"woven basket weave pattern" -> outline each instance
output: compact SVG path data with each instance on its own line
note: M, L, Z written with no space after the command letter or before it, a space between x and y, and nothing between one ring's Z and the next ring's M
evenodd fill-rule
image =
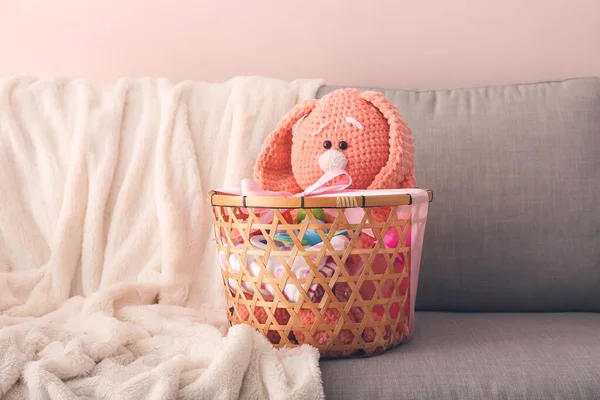
M365 208L364 218L357 224L349 224L341 207L324 223L319 222L311 209L306 209L306 218L299 224L290 223L289 215L277 209L273 210L274 217L271 223L261 223L257 214L265 209L213 206L214 225L217 248L224 255L225 265L222 271L228 308L229 324L247 323L258 329L277 347L294 347L304 343L318 347L323 357L367 356L380 353L403 342L408 336L410 301L410 247L406 245L411 219L400 220L396 217L398 206L386 207L382 218L382 208ZM324 244L317 251L300 242L307 230L316 230ZM298 257L303 257L311 270L305 277L296 277L290 268ZM276 232L286 232L293 242L291 249L279 250L273 238ZM349 243L345 249L336 250L331 242L334 234L346 229ZM397 231L399 239L396 248L387 248L383 242L383 235L391 228ZM316 266L325 257L336 265L332 276L323 276ZM280 263L285 272L279 277L274 277L267 267L269 257ZM264 249L255 247L250 241L252 231L263 235L267 242ZM290 301L283 292L287 285L294 285L298 292L298 301ZM253 273L246 266L247 257L252 257L261 268ZM312 299L308 289L317 284L321 295ZM363 266L362 270L354 275L347 269L348 264ZM232 257L240 266L237 273L231 264ZM363 230L372 230L371 236Z

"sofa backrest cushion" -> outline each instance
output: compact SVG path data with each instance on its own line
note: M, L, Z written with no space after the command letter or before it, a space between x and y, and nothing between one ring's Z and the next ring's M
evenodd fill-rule
M362 88L381 91L394 102L411 127L416 147L415 172L418 186L434 190L426 232L417 299L417 309L445 311L600 311L600 78L588 78L553 82L446 90L389 90ZM326 85L320 90L319 97L338 88Z

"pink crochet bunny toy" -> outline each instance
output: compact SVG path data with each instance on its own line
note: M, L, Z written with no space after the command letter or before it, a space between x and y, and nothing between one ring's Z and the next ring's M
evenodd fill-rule
M414 146L411 131L392 102L379 92L350 89L341 89L325 95L321 100L308 100L298 105L289 112L270 135L255 165L254 179L263 190L299 193L315 183L325 172L343 169L352 177L351 189L381 189L410 188L415 186L414 167ZM312 310L302 309L298 314L304 324L311 325L316 318ZM340 317L338 309L328 309L324 317L329 324L336 324ZM343 344L351 343L354 335L348 330L342 330L335 340ZM331 340L325 332L317 331L312 338L319 344L326 344ZM354 306L350 311L350 317L355 322L360 322L365 314ZM374 330L370 328L363 333L363 341L370 342L374 341ZM386 218L387 214L384 209L372 211L374 218ZM306 342L305 334L294 331L299 344ZM362 232L359 237L360 243L374 241ZM388 326L385 334L387 339L391 333ZM296 133L292 134L292 128L297 122ZM398 335L403 327L398 324ZM373 318L377 318L375 311Z
M351 189L385 189L414 187L416 183L413 170L414 162L414 146L411 131L392 102L379 92L350 89L340 89L326 95L320 100L308 100L299 104L288 113L268 138L256 163L254 177L257 183L265 190L299 193L317 181L327 170L344 169L352 176ZM292 126L299 121L296 131L292 136Z

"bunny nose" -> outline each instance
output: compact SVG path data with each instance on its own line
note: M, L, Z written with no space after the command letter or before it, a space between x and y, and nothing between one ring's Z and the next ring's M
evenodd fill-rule
M318 160L320 168L325 172L336 169L344 169L347 164L347 160L346 156L342 153L336 150L328 150L320 156Z

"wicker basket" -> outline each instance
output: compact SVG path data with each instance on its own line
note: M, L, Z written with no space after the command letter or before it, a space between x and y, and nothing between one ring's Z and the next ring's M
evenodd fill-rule
M375 355L406 341L411 335L410 318L415 308L410 293L416 290L416 281L411 281L411 248L412 198L410 194L375 195L371 196L298 197L235 196L211 191L215 233L228 307L229 324L249 324L264 334L275 347L295 347L305 343L317 347L325 358ZM360 222L348 223L347 213L351 209L360 211ZM300 223L292 216L299 212L306 216ZM318 237L319 244L310 244L309 238ZM282 234L289 240L287 244L279 240ZM426 190L431 202L433 193ZM323 210L328 212L323 222ZM390 245L389 237L396 238ZM298 266L305 269L299 272Z

